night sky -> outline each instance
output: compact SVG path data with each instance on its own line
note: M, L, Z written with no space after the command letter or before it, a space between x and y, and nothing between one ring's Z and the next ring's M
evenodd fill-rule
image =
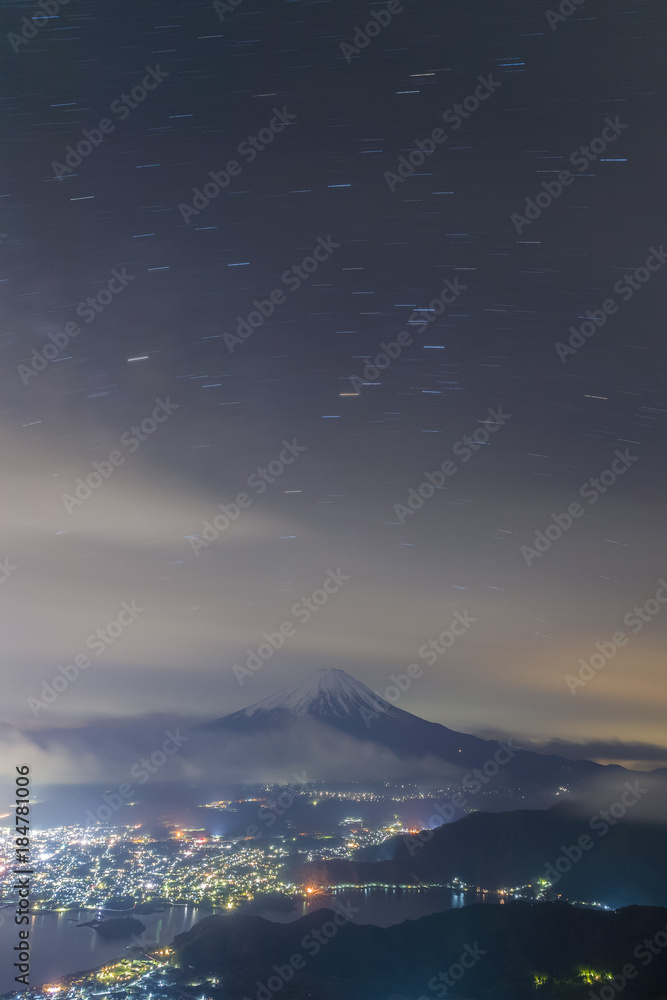
M339 47L388 5L326 0L243 0L220 17L212 3L51 2L58 11L18 43L34 4L3 4L2 321L1 451L3 740L21 747L20 730L167 711L219 718L325 667L341 667L383 695L392 675L419 661L425 670L398 706L461 731L574 744L596 759L665 764L667 694L660 648L667 621L663 606L634 632L622 619L654 596L667 572L663 511L666 370L664 366L665 212L664 12L657 0L587 0L556 21L537 0L408 0L349 62ZM350 577L257 672L240 683L234 670L331 571ZM92 665L49 706L35 715L27 700L86 648ZM574 694L565 679L620 629L629 641ZM583 514L529 566L521 550L577 500ZM568 168L574 180L529 224L516 226L510 218ZM133 601L145 610L98 656L85 641ZM432 666L417 651L452 623L456 612L477 619ZM617 307L599 330L566 355L555 347L608 299ZM457 469L418 509L400 514L409 492L449 458ZM195 552L204 523L244 492L251 501L219 536ZM411 175L389 184L386 176L438 128L447 136ZM232 159L241 169L196 215L182 208ZM305 449L259 493L247 479L284 453L285 440ZM280 302L245 341L226 336L277 288ZM632 456L615 482L590 501L579 488L611 466L617 451ZM413 340L383 372L363 368L405 329ZM81 503L62 500L112 454L112 470ZM494 89L464 121L447 111L474 94L481 76ZM43 363L34 360L70 323L81 329ZM84 129L100 141L71 169L66 149L85 140ZM482 426L490 439L467 459L459 442ZM413 311L432 308L447 280L458 292L440 315ZM284 280L319 245L317 270ZM586 162L578 152L605 133L614 137ZM659 251L630 294L624 277L645 266L653 248ZM263 131L266 147L238 146ZM149 420L143 442L129 429ZM100 308L87 323L89 296Z

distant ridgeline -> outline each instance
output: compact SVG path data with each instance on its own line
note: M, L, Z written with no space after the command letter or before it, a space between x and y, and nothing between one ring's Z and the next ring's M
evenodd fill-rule
M478 812L434 829L394 838L364 852L366 860L328 859L294 866L290 873L297 885L342 885L450 883L458 878L466 884L491 890L524 885L543 879L562 897L586 903L600 903L611 908L635 904L667 907L667 829L661 825L629 819L607 823L598 812L577 813L569 803L544 810L520 810L502 813Z

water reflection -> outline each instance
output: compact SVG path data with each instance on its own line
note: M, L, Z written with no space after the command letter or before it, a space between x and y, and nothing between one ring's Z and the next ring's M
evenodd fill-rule
M336 899L359 909L352 920L360 924L373 924L385 927L410 919L414 920L433 913L481 902L499 902L495 894L466 892L445 887L423 887L405 888L389 887L341 888L333 892L317 892L299 899L292 911L266 911L260 915L278 923L289 922L323 907L332 907ZM31 979L33 983L48 983L65 975L102 966L124 956L131 940L113 940L101 938L93 928L75 926L100 914L94 910L79 910L65 912L40 914L32 918L31 927L32 966ZM179 904L162 912L139 916L147 930L140 936L143 944L171 945L175 935L183 932L213 911ZM0 919L0 954L11 954L15 935L14 921ZM4 962L0 967L0 993L8 992L15 986L12 972Z
M359 913L354 916L353 921L360 924L371 923L384 927L399 923L407 919L418 919L429 914L477 903L497 903L499 898L493 893L466 892L445 887L377 887L364 888L341 888L333 892L321 892L298 901L295 909L289 912L265 912L260 915L275 922L287 923L323 907L331 907L337 899L359 907Z
M31 983L50 982L64 975L99 967L126 955L126 947L132 943L131 939L113 940L100 937L93 928L76 926L80 923L90 921L101 914L92 908L63 912L45 913L32 916L30 937L31 951ZM212 911L198 908L178 906L159 913L140 916L147 930L140 936L143 944L170 944L174 936L186 930ZM12 920L0 921L0 954L10 955L15 942L15 926ZM15 987L14 973L7 963L0 963L0 993L8 992Z

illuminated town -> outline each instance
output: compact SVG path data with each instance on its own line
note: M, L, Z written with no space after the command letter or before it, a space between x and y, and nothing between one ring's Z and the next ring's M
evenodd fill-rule
M293 893L300 888L283 872L288 858L301 864L316 860L355 859L360 851L401 835L417 834L421 826L406 823L405 814L409 805L445 799L452 791L446 787L426 795L411 786L389 787L383 792L329 790L307 786L296 791L288 786L255 787L243 798L212 801L202 807L212 816L229 816L250 807L254 822L227 836L214 833L214 821L195 829L166 824L166 835L160 839L146 834L140 824L61 827L32 832L34 873L32 891L33 912L102 907L112 898L131 896L138 901L159 899L176 905L188 903L229 909L261 893ZM291 817L291 805L296 801L315 807L328 801L351 807L349 812L343 809L334 823L329 819L320 826L314 817L298 829ZM0 828L0 907L11 900L10 849L13 843L9 830ZM376 824L351 808L362 803L385 805L384 819ZM280 815L283 827L272 826Z
M396 889L398 884L307 885L293 873L301 864L335 859L356 860L363 851L391 838L417 836L419 828L408 827L404 815L428 798L413 787L388 787L379 791L339 791L311 786L289 791L284 785L249 788L240 798L228 797L206 803L203 809L213 820L196 829L167 824L163 836L149 835L140 824L63 827L32 831L33 914L88 910L99 919L135 917L176 907L197 906L200 912L261 911L261 902L270 898L277 909L303 911L318 894ZM93 996L214 1000L222 995L216 979L186 974L172 965L171 941L149 942L147 937L131 932L118 941L118 959L94 971L77 974L12 995L29 999L58 996L58 1000L87 1000ZM494 891L455 879L445 887L462 899L464 895L480 900L543 899L550 887L546 879ZM14 905L10 831L3 829L0 841L0 914ZM292 801L316 810L327 802L337 810L335 826L310 821L308 830L295 823L297 810L290 809ZM256 822L226 835L213 833L218 817L234 817L243 813L253 816ZM434 883L400 884L402 890L416 893L429 892ZM385 818L375 826L365 814L374 807L381 808ZM271 829L277 815L284 813L280 829ZM450 789L439 789L436 796L445 797Z

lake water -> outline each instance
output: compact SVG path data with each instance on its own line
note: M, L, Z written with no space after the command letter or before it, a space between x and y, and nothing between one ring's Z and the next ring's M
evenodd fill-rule
M103 939L93 928L75 926L78 922L94 919L96 914L94 909L37 915L32 918L30 938L31 962L30 982L34 986L51 982L62 976L99 967L124 956L131 941ZM170 944L175 934L185 931L196 922L213 911L175 905L160 913L137 916L147 928L141 937L142 943ZM18 943L17 928L13 921L14 908L7 908L0 911L2 919L0 923L0 994L22 987L14 982L13 947Z
M128 940L112 941L102 938L91 928L75 926L79 922L93 919L96 911L83 910L39 915L32 917L30 941L31 956L31 986L49 983L65 975L96 968L109 963L126 954ZM288 922L321 907L330 907L337 899L358 909L353 922L386 926L475 902L496 902L496 896L456 893L446 888L388 889L341 889L332 894L319 893L297 905L297 909L286 913L268 912L261 915L277 922ZM142 943L171 944L175 935L185 931L212 911L189 906L173 906L161 913L138 915L147 928L141 938ZM14 991L13 948L18 941L13 908L0 909L0 994Z
M359 910L354 914L353 921L360 924L374 924L383 928L409 919L418 919L429 914L476 903L499 901L495 894L458 893L446 888L374 888L367 889L339 889L334 893L320 893L297 905L297 909L287 913L265 913L261 915L277 922L288 922L322 907L332 907L336 899Z

